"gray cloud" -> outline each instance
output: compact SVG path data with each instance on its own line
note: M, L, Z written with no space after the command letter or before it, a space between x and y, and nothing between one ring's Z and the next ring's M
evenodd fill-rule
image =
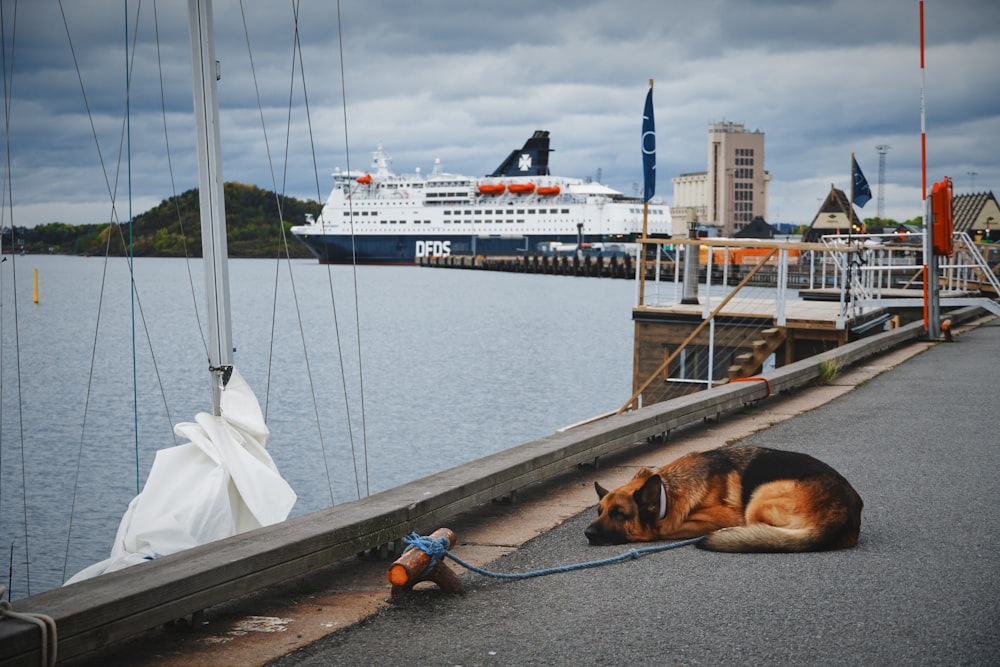
M398 171L431 168L435 157L455 173L485 174L536 128L553 132L553 169L568 176L595 176L628 193L641 178L638 142L639 116L648 78L655 79L660 194L671 200L670 176L705 169L707 124L726 118L766 132L766 167L772 174L770 221L808 222L832 183L845 188L853 150L874 188L878 174L877 144L889 144L885 191L886 215L903 219L920 215L920 83L917 3L912 0L810 2L712 0L698 3L666 1L469 3L450 0L404 5L386 0L342 3L344 70L343 90L335 3L301 2L299 28L310 115L306 116L301 72L294 51L294 2L244 2L253 71L238 0L215 0L225 178L280 189L297 197L326 197L332 168L350 166L365 167L376 143L383 142ZM136 45L130 102L131 186L135 213L173 194L165 156L167 139L177 191L195 187L186 6L177 2L130 1L128 19L122 2L63 0L69 39L57 0L34 0L2 5L14 224L102 222L111 216L109 189L116 190L118 215L127 216L127 166L123 156L126 57L125 25ZM927 115L929 178L954 177L958 192L968 192L974 171L976 190L994 189L1000 179L995 157L1000 147L1000 107L994 99L1000 83L1000 3L972 0L944 7L927 1ZM73 54L93 117L88 119ZM109 177L102 173L97 143Z

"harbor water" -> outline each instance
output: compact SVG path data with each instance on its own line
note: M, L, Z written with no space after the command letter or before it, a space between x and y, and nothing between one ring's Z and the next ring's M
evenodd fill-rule
M631 391L633 281L399 267L328 267L309 261L230 260L235 365L256 393L271 432L267 448L298 496L293 516L356 499L543 436L559 428L620 407ZM127 260L54 256L19 256L0 264L2 413L0 417L0 564L3 582L14 599L59 586L66 577L109 554L120 517L143 483L157 449L178 444L171 427L211 408L204 338L201 260L139 259L134 262L135 297L130 291ZM33 302L35 270L38 275L38 304Z

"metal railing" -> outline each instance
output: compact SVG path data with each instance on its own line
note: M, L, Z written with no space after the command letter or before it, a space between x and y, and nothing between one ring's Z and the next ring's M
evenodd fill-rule
M810 290L813 298L837 302L835 329L844 330L850 322L861 322L853 332L884 325L889 316L877 312L925 303L922 233L902 234L830 235L819 243L773 240L703 238L699 239L645 239L644 248L655 245L654 258L637 268L643 280L638 280L637 309L653 312L658 310L700 315L701 321L689 337L671 350L657 370L640 387L623 410L635 405L636 398L661 377L666 383L711 388L721 374L715 361L728 350L750 347L760 334L743 324L741 340L720 338L716 324L719 318L739 313L755 313L772 319L758 328L784 327L789 302L802 301L801 290ZM974 244L965 233L954 234L954 254L938 258L938 279L931 282L949 308L976 304L1000 315L1000 281L984 255L992 248L986 244ZM687 258L697 259L698 271L688 271ZM697 338L708 343L692 343Z

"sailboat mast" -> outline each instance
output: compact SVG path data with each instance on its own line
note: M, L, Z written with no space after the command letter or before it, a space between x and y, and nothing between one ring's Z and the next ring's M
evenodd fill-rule
M232 340L224 195L223 188L217 95L218 65L215 57L211 0L188 0L189 18L194 88L194 111L197 141L200 209L208 327L208 357L211 378L213 414L220 414L221 389L228 380L232 367Z

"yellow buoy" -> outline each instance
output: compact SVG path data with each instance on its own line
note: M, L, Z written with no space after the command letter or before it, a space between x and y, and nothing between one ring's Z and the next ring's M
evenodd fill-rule
M36 267L34 270L33 302L37 305L39 302L39 289L38 270Z

